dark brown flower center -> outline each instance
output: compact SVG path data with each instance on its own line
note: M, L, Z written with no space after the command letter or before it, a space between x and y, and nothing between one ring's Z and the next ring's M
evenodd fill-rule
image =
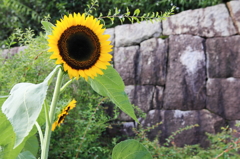
M58 42L58 47L61 55L63 59L71 68L79 70L80 69L86 69L90 68L96 63L99 58L100 54L100 44L99 39L95 33L90 29L87 27L79 25L75 26L70 27L63 32Z

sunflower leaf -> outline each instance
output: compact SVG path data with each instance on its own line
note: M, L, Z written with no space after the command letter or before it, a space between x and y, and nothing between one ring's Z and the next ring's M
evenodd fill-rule
M0 98L8 98L9 96L10 95L6 95L4 96L0 96Z
M124 91L125 86L119 74L112 66L107 66L109 67L105 70L103 70L104 75L100 75L96 77L93 79L89 78L88 82L95 91L99 94L103 96L108 96L111 100L117 106L124 112L127 114L136 121L137 121L137 119L135 115L134 110L132 106L127 95Z
M24 151L28 151L32 153L30 154L34 154L32 155L37 156L38 151L39 147L39 143L37 137L34 135L29 138L28 139L25 144L23 150Z
M121 158L128 159L152 159L152 157L148 150L141 144L137 141L132 139L133 140L129 140L123 141L116 145L113 150L112 155L112 159L123 159Z
M16 159L36 159L36 158L32 153L28 151L23 151L25 152L20 153L17 157Z
M28 136L30 131L31 131L36 121L37 120L42 109L42 105L44 101L46 96L49 83L51 81L52 77L58 69L60 67L56 67L48 76L43 82L39 84L25 83L19 83L14 86L10 92L10 96L6 99L2 106L2 111L10 122L16 135L16 137L14 147L15 148L21 144L26 136Z
M52 32L52 27L53 27L55 26L51 23L47 21L41 21L41 23L43 26L45 30L47 35L50 35Z
M30 137L34 135L37 131L37 129L36 128L32 129L28 136L27 136L21 144L14 149L13 149L15 141L16 135L13 130L13 128L11 124L5 115L5 114L2 113L1 108L0 109L0 158L7 159L16 158L22 150L23 148L26 149L28 148L24 146L28 141ZM0 108L1 107L4 101L3 99L0 99ZM42 112L41 115L39 116L44 116L44 114ZM43 122L38 122L42 124L43 126ZM38 147L34 146L35 149ZM45 111L41 111L43 112Z

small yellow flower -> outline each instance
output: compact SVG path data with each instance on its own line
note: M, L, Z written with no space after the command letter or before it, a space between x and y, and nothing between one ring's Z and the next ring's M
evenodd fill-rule
M72 109L76 106L76 100L74 98L64 109L64 110L68 115L68 111Z
M112 56L108 53L112 51L112 45L110 45L110 41L106 41L109 39L110 35L103 35L105 30L99 20L98 20L92 16L85 16L85 14L75 13L74 14L70 14L59 21L57 21L56 25L53 29L52 35L49 35L48 44L50 48L48 51L53 53L50 58L52 59L56 59L56 64L62 64L65 72L66 70L70 78L75 77L78 79L79 77L83 77L87 80L89 76L93 79L95 77L99 74L102 75L103 73L101 69L106 69L110 63Z
M58 118L52 125L52 130L53 132L58 125L60 128L60 124L63 123L64 119L65 119L66 115L68 115L69 110L73 109L76 105L76 101L74 98L62 111L58 116Z

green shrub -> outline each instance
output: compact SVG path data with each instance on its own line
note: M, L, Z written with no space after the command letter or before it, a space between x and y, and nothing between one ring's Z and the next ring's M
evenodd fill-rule
M64 15L69 13L78 12L83 13L86 8L90 4L91 0L86 1L86 0L71 1L69 0L51 0L53 1L45 0L0 0L0 47L5 45L5 40L14 32L15 28L19 28L23 30L26 28L32 28L37 35L42 30L40 24L39 26L41 20L45 17L51 15L51 22L54 23ZM98 17L100 13L107 15L110 8L113 12L117 7L121 13L125 13L127 6L132 13L134 10L138 9L142 10L140 15L144 13L159 12L163 13L171 9L173 5L177 7L175 13L190 9L202 8L205 7L215 5L220 3L230 1L228 0L99 0L99 6L93 15ZM113 25L110 20L106 20L107 27L112 27L121 23L117 19ZM130 23L127 20L126 23Z
M157 123L157 124L145 129L140 127L140 129L133 129L136 134L136 135L135 139L139 141L141 143L149 150L152 155L154 159L214 159L236 159L240 158L240 138L238 138L234 137L233 133L236 133L236 130L226 127L227 128L222 128L222 132L216 134L212 134L206 133L208 137L208 141L210 142L210 146L207 148L203 148L198 145L200 144L192 145L186 145L183 147L176 147L173 142L172 142L175 136L180 133L184 133L184 130L188 130L199 125L194 125L186 126L185 128L177 130L176 132L173 132L171 136L170 136L166 139L166 143L162 145L159 144L158 137L160 136L156 136L156 137L153 141L149 141L147 137L147 132L153 129L161 123ZM161 132L159 132L159 135L161 135Z
M103 138L102 134L106 129L109 123L107 123L110 119L106 114L101 104L107 100L106 98L100 97L96 93L89 91L90 89L81 88L76 95L77 99L77 105L74 109L70 111L63 124L55 130L52 134L50 149L49 154L49 158L55 159L56 158L71 158L78 155L78 158L90 159L95 158L100 158L104 159L109 158L111 150L114 146L114 145L110 143L106 143L106 142ZM83 80L81 85L83 87Z

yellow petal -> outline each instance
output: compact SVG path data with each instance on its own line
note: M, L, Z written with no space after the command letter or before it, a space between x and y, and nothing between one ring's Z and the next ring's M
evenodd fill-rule
M103 75L103 74L102 70L97 67L95 65L91 67L95 69L94 70L98 73L97 74Z
M52 54L50 57L50 59L56 59L60 56L57 54Z
M58 58L56 62L54 63L58 64L62 64L63 62L62 58Z
M104 62L107 61L105 62L111 61L112 57L112 55L108 54L101 54L99 58L99 60Z
M70 69L69 71L68 69L69 74L73 75L72 76L77 78L78 80L79 77L78 70L74 69Z
M84 72L87 76L92 78L93 80L94 77L88 69L85 69Z
M86 76L83 70L80 70L78 71L80 76L84 78L86 77Z
M101 61L98 60L95 65L97 67L102 69L106 69L107 67L105 63Z

